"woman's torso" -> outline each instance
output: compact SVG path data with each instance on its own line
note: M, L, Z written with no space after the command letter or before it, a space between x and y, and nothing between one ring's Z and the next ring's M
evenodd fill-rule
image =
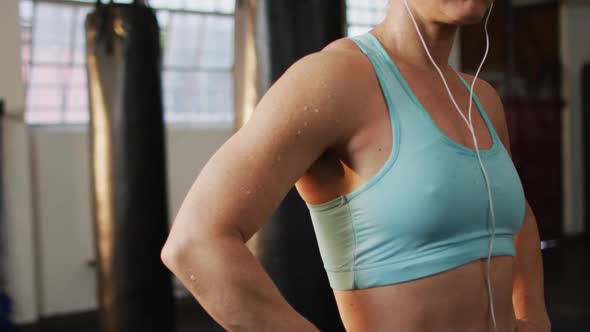
M491 324L485 277L485 259L480 259L447 271L415 280L378 287L353 290L334 290L343 321L350 332L361 331L484 331L487 324ZM355 135L347 142L328 151L296 185L305 200L311 204L319 204L353 191L361 186L381 169L392 151L392 130L389 118L389 113L376 76L372 86L358 87L371 91L362 115L363 123L359 124ZM454 142L467 147L474 147L470 133L453 106L436 73L416 69L399 61L395 61L410 87L441 131ZM512 257L508 256L492 257L492 282L498 331L513 331L514 321L511 298L512 290ZM479 113L474 109L472 113L475 130L481 150L492 147L492 138ZM466 111L468 103L468 92L457 77L446 76L460 108ZM364 57L351 40L340 40L331 46L332 49L340 49L347 53L356 52L358 57ZM497 117L494 113L502 110L488 108L490 96L479 92L476 86L476 92L492 123ZM367 75L375 76L372 66L367 59L359 60L359 66L363 66ZM440 87L418 83L424 81L439 82Z
M417 280L387 286L351 291L335 291L339 312L348 332L386 332L393 331L416 332L458 332L493 331L491 323L485 277L485 259L469 263L452 270ZM515 321L512 303L512 285L513 265L512 258L507 255L492 258L492 286L494 298L495 315L497 322L498 332L515 332Z

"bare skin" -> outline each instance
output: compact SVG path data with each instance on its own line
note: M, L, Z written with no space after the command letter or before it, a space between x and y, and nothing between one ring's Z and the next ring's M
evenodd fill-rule
M373 69L368 60L351 40L343 39L333 43L321 52L306 57L290 68L262 99L250 121L219 149L206 165L190 190L176 218L168 240L162 252L162 259L210 314L228 331L318 331L315 327L290 307L245 244L260 228L295 183L304 200L312 204L323 203L357 188L379 170L391 152L392 132L387 109ZM335 291L340 314L349 332L380 331L492 331L485 279L485 260L479 260L443 273L408 282L362 290ZM549 332L543 294L538 235L534 216L528 205L523 226L515 241L518 257L502 256L492 258L492 280L498 331L520 331ZM373 31L393 58L411 88L443 133L464 146L473 147L472 136L451 103L437 74L429 63L403 11L402 2L391 2L388 18ZM478 22L489 4L483 0L415 0L417 12L437 63L446 64L457 24ZM502 105L494 89L484 81L478 81L475 91L508 150L508 136ZM447 65L440 65L462 111L467 111L469 94L454 72ZM474 108L472 118L481 150L491 147L491 137L479 113Z

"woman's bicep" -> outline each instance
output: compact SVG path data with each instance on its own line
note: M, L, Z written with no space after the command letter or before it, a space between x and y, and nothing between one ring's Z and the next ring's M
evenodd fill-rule
M334 126L338 112L338 88L334 88L330 94L322 92L321 82L317 80L318 87L307 80L308 76L299 69L295 68L272 87L257 107L249 122L227 141L213 156L205 166L191 188L177 216L173 230L178 236L199 237L204 236L208 237L232 233L246 241L258 230L298 179L304 174L326 149L345 134L343 129Z

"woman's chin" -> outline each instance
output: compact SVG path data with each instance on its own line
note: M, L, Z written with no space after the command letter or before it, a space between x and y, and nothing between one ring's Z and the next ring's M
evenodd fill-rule
M455 18L451 23L451 24L461 26L468 26L477 24L481 22L485 18L486 14L486 12L482 13L484 14L474 13L470 14L472 15L462 15L458 17Z
M485 5L480 1L474 1L469 4L465 6L461 6L461 8L457 8L453 11L454 15L451 16L454 18L452 24L456 25L465 26L477 24L481 22L485 17L490 6Z

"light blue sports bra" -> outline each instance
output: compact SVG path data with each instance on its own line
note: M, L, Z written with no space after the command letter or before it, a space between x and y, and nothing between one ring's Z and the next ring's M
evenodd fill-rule
M488 256L489 230L491 223L487 189L475 150L456 143L442 132L412 92L394 63L377 39L371 33L352 38L369 59L375 70L389 110L393 136L392 152L383 167L367 182L352 192L320 205L308 205L324 265L332 288L338 290L361 289L403 282L439 273ZM490 179L496 218L496 233L492 255L515 255L513 240L523 222L525 210L525 197L517 171L478 99L474 97L475 103L491 134L493 143L490 149L479 150Z

